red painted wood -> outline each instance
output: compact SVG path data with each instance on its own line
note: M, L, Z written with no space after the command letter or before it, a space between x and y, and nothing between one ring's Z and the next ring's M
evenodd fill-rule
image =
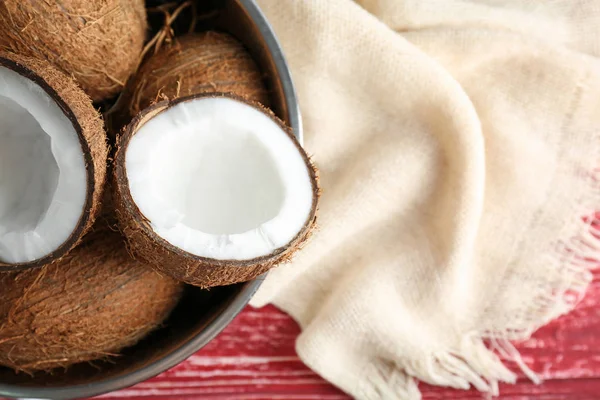
M346 395L324 381L302 364L295 354L294 341L300 330L291 318L272 307L267 307L260 310L248 308L216 339L204 349L183 364L153 379L126 390L104 396L115 399L130 397L140 400L203 399L348 399ZM600 399L600 280L598 272L588 294L575 311L539 330L532 339L518 345L524 360L547 381L538 387L523 378L515 385L501 385L501 398L518 400L534 398L544 400L564 399L583 400ZM421 384L424 399L434 400L451 398L482 399L487 397L475 391L458 391L434 387Z
M258 310L247 307L225 331L204 349L182 364L153 379L130 388L102 396L109 399L162 400L189 399L240 399L341 400L349 397L323 380L300 362L294 350L294 341L300 330L293 320L273 307L268 307ZM574 311L541 329L530 339L518 345L525 362L546 381L538 387L522 377L515 385L501 385L501 398L515 400L535 399L544 400L556 400L560 399L583 400L600 399L600 294L600 272L598 272L586 296ZM461 399L486 399L487 397L475 391L459 391L420 384L424 400Z
M111 398L119 398L128 397L162 399L188 398L245 399L347 399L348 397L330 385L309 369L298 359L294 349L294 341L300 330L293 320L273 307L268 307L258 310L247 307L224 332L201 351L179 366L150 381L139 384L132 388L104 396Z

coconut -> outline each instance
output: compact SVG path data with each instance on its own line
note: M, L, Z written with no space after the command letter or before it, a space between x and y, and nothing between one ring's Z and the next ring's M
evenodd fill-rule
M200 93L214 93L218 92L233 93L249 100L258 102L266 106L269 106L269 96L264 84L262 75L253 59L240 42L228 34L210 31L203 33L193 33L178 37L172 42L161 47L159 51L144 62L133 80L131 98L129 109L131 116L135 116L143 109L160 99L173 99Z
M118 144L114 164L116 210L120 227L127 239L130 250L159 270L184 282L205 288L250 280L292 257L307 239L315 226L319 190L316 169L289 129L275 116L257 103L249 103L241 98L223 94L203 94L155 104L136 117L123 132Z
M122 236L102 218L95 226L94 231L87 235L82 244L61 261L38 269L19 272L0 273L0 365L28 373L60 367L68 367L72 364L115 356L124 348L133 345L162 324L177 303L182 292L182 284L159 274L140 261L133 260L127 252Z
M68 74L72 74L84 90L96 101L115 95L122 89L128 78L137 68L147 29L144 0L81 0L37 1L3 0L0 4L0 48L19 54L44 58Z
M92 225L99 211L106 174L107 146L103 124L89 97L79 88L73 80L52 67L45 61L0 53L0 150L0 271L38 267L61 258L73 248Z

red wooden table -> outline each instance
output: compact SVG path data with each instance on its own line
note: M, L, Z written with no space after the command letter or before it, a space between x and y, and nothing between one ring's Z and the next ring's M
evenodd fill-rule
M201 351L179 366L153 379L131 388L103 396L114 399L129 398L153 400L186 399L348 399L349 397L323 380L300 362L294 351L294 341L300 330L290 317L269 306L259 310L247 307L222 334ZM600 399L600 282L599 271L587 295L574 312L563 317L538 331L531 339L518 345L525 362L546 381L541 385L537 386L522 378L514 385L501 385L501 399L575 399L579 400ZM487 397L475 391L457 391L433 387L421 384L424 399L482 399Z

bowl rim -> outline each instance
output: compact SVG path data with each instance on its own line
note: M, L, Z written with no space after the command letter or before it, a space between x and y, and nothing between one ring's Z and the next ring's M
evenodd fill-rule
M20 385L0 384L0 396L12 398L37 398L66 399L97 396L106 393L123 389L152 378L184 361L202 348L218 335L244 308L265 279L266 273L254 280L244 283L240 291L226 307L224 311L215 318L198 334L194 336L167 355L139 369L120 376L98 381L90 384L81 384L56 387L29 387ZM288 111L288 121L297 139L302 143L303 139L302 121L295 89L286 60L280 45L268 21L254 0L235 0L243 7L248 15L252 19L263 38L274 63L282 88Z

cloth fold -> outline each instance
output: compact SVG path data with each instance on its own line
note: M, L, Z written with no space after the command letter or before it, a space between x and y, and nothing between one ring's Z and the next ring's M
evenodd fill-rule
M297 87L305 126L305 145L321 170L322 196L319 233L292 263L273 270L251 303L257 307L271 302L290 314L303 328L297 343L298 354L307 365L345 391L360 399L419 398L415 378L433 384L498 393L498 382L513 382L516 374L503 366L506 359L516 361L527 375L536 380L509 341L525 339L539 327L571 309L584 294L600 254L600 233L591 222L600 197L597 168L600 145L600 59L600 3L587 1L554 1L550 2L426 0L259 0L285 51Z

